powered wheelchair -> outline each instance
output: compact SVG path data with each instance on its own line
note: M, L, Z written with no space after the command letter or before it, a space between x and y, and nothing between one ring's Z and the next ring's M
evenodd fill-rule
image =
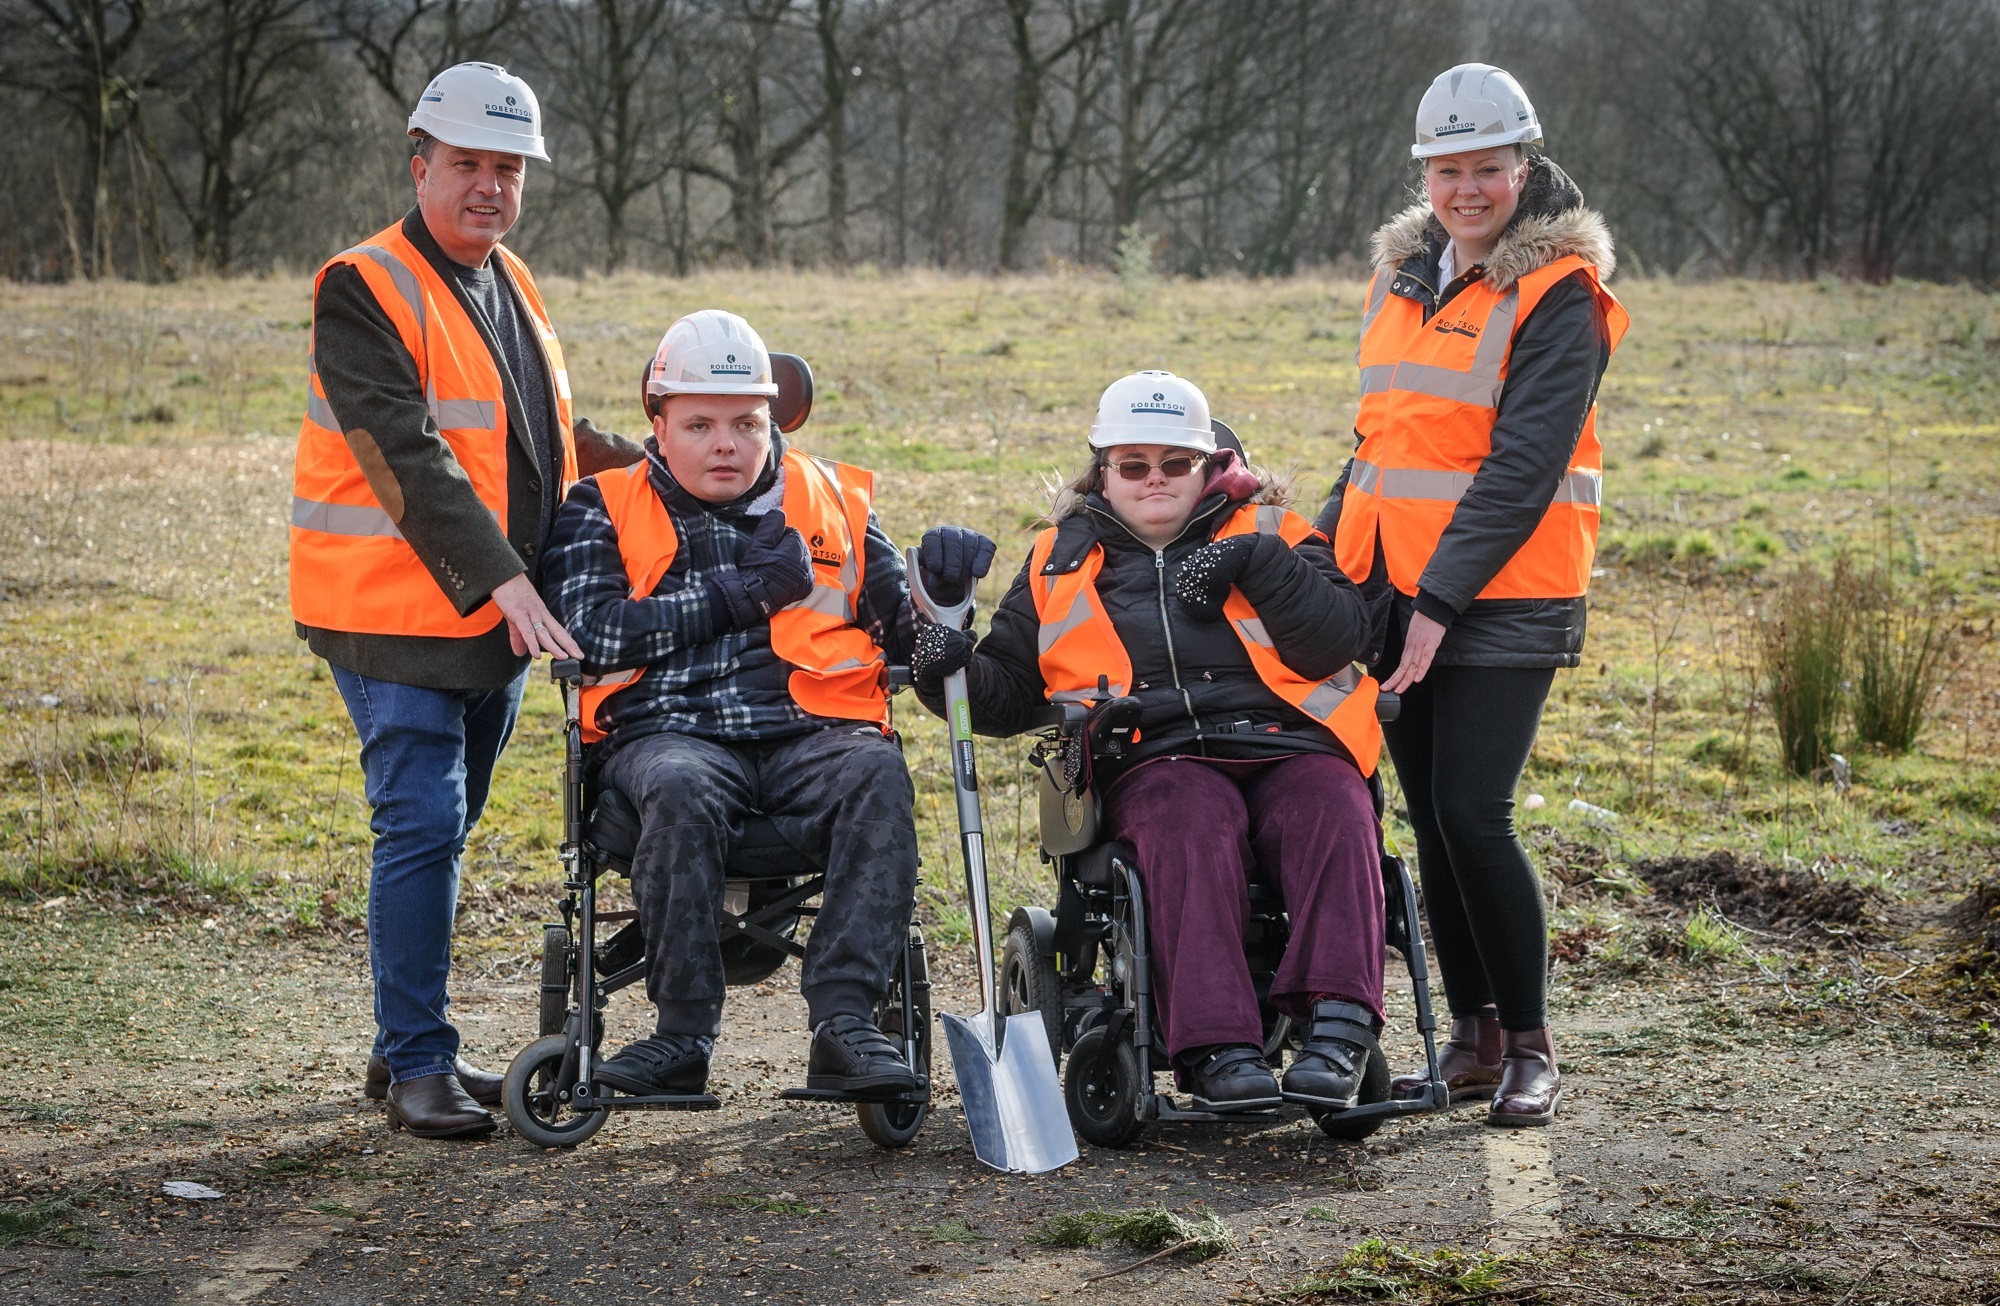
M1094 761L1118 758L1133 742L1141 708L1137 698L1113 698L1106 688L1094 703L1065 703L1042 708L1035 723L1041 737L1030 757L1038 774L1041 856L1056 872L1058 895L1055 911L1031 905L1014 909L1003 944L998 983L1001 1014L1039 1013L1062 1068L1065 1103L1077 1135L1096 1146L1116 1149L1134 1144L1151 1122L1269 1123L1277 1110L1219 1113L1189 1109L1155 1089L1154 1074L1168 1067L1167 1050L1153 1009L1145 890L1131 845L1110 840L1103 828L1101 796L1089 783ZM1413 988L1417 1026L1426 1049L1427 1082L1419 1095L1391 1100L1389 1067L1379 1051L1370 1056L1357 1105L1341 1112L1307 1107L1325 1135L1355 1141L1373 1134L1387 1118L1446 1109L1450 1097L1440 1071L1415 885L1401 860L1382 843L1386 943L1404 957ZM1291 1019L1269 1005L1270 986L1290 933L1278 886L1253 871L1243 945L1264 1018L1264 1058L1274 1068L1303 1042ZM1244 453L1236 433L1215 420L1217 445ZM1378 696L1378 719L1394 720L1399 704L1395 695ZM1380 841L1383 792L1378 775L1370 778Z
M602 784L582 739L581 700L584 679L579 662L559 659L551 669L565 702L563 783L564 819L560 856L566 872L560 922L543 926L538 1038L515 1057L506 1074L502 1100L509 1123L525 1140L545 1148L572 1148L593 1136L616 1110L718 1110L721 1101L712 1094L628 1095L592 1078L601 1054L604 1014L610 995L644 979L647 945L635 911L598 908L599 883L608 873L629 874L641 832L641 815L626 794ZM800 922L816 914L826 870L789 845L766 817L753 814L728 858L719 923L726 983L732 987L757 984L806 951L796 938ZM866 1099L831 1091L796 1087L779 1094L786 1100L852 1103L865 1136L882 1148L901 1148L916 1138L931 1108L931 1005L927 961L922 931L913 919L887 995L874 1013L878 1029L901 1045L918 1084L912 1093ZM770 356L781 395L773 401L773 424L788 434L803 425L811 403L811 372L802 358L775 353ZM908 686L907 669L890 669L891 691ZM619 926L608 938L600 938L601 926Z

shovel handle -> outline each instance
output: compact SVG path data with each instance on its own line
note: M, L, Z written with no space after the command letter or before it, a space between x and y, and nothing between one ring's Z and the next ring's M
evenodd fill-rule
M966 672L962 669L945 676L944 689L954 793L960 830L969 910L981 988L982 1012L991 1033L997 1033L997 1006L987 877ZM912 603L923 616L936 623L962 629L972 610L975 597L970 588L962 602L948 607L937 602L924 587L917 548L907 548L904 555Z

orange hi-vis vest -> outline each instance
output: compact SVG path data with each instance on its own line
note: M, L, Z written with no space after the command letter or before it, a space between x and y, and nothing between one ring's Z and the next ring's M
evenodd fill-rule
M1370 574L1379 540L1392 584L1412 596L1440 538L1488 452L1517 324L1527 319L1545 292L1566 278L1582 271L1602 308L1613 350L1630 322L1621 304L1599 283L1595 265L1573 255L1555 260L1499 292L1483 278L1467 286L1426 322L1421 303L1389 292L1398 269L1378 267L1371 282L1360 342L1361 399L1356 429L1362 439L1352 461L1336 534L1336 553L1343 570L1358 583ZM1565 474L1538 528L1477 596L1482 599L1576 597L1587 591L1596 546L1602 495L1601 455L1592 405Z
M789 449L782 459L784 520L805 538L813 564L814 587L810 594L771 616L769 637L774 654L793 667L787 686L797 705L812 716L887 724L886 656L856 621L856 608L863 584L866 533L873 493L873 473ZM615 532L633 600L650 597L670 567L679 545L670 515L648 478L649 459L594 477ZM600 707L610 696L640 680L644 667L586 678L581 707L583 739L594 744L606 734L596 721Z
M1038 662L1047 697L1054 702L1085 702L1098 697L1101 676L1113 697L1129 694L1133 676L1130 658L1103 605L1095 583L1104 561L1103 544L1094 544L1076 568L1059 575L1048 570L1058 530L1049 527L1036 540L1029 563L1030 588L1039 621ZM1351 665L1323 681L1301 677L1284 664L1256 611L1242 592L1233 585L1222 608L1260 678L1274 694L1331 730L1366 776L1374 772L1382 745L1382 732L1376 717L1377 682ZM1277 506L1244 503L1235 510L1214 537L1220 539L1254 532L1279 535L1292 547L1318 532L1303 517Z
M327 402L315 365L296 453L290 560L290 585L293 617L305 626L369 634L471 638L491 630L504 618L490 601L462 618L375 495ZM483 504L507 527L508 426L504 382L490 348L466 310L398 223L328 261L318 276L343 263L357 269L413 357L432 420ZM576 479L570 389L561 346L526 264L502 245L494 249L540 337L556 402L564 489Z

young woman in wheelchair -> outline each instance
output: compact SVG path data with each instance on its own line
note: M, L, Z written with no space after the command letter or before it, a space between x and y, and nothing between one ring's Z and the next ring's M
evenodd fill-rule
M1335 563L1329 541L1284 506L1284 488L1216 442L1205 397L1194 384L1162 371L1126 376L1103 392L1085 470L1057 495L1050 520L975 648L970 633L924 624L911 664L918 693L935 708L945 674L966 668L974 730L1002 737L1023 732L1046 703L1131 695L1142 705L1134 744L1094 773L1112 837L1131 843L1148 896L1154 1002L1178 1079L1201 1111L1258 1111L1287 1099L1332 1112L1354 1106L1383 1016L1384 908L1376 813L1368 783L1380 746L1373 686L1352 664L1371 650L1376 613ZM1290 942L1272 985L1271 1002L1306 1032L1280 1086L1262 1052L1265 1030L1243 945L1253 871L1280 890L1290 921Z

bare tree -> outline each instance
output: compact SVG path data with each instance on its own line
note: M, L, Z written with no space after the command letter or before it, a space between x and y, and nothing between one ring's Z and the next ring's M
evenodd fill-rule
M1064 0L1056 36L1044 47L1037 32L1037 0L1001 0L1014 62L1011 102L1011 138L1009 142L998 265L1008 270L1018 268L1026 229L1042 206L1051 184L1068 166L1086 119L1086 103L1073 97L1066 121L1062 121L1046 90L1052 71L1071 59L1089 58L1094 43L1113 21L1108 5L1090 0Z
M423 88L438 71L469 59L494 59L498 40L513 28L524 12L524 0L326 0L325 21L345 43L376 86L396 105L412 108Z

